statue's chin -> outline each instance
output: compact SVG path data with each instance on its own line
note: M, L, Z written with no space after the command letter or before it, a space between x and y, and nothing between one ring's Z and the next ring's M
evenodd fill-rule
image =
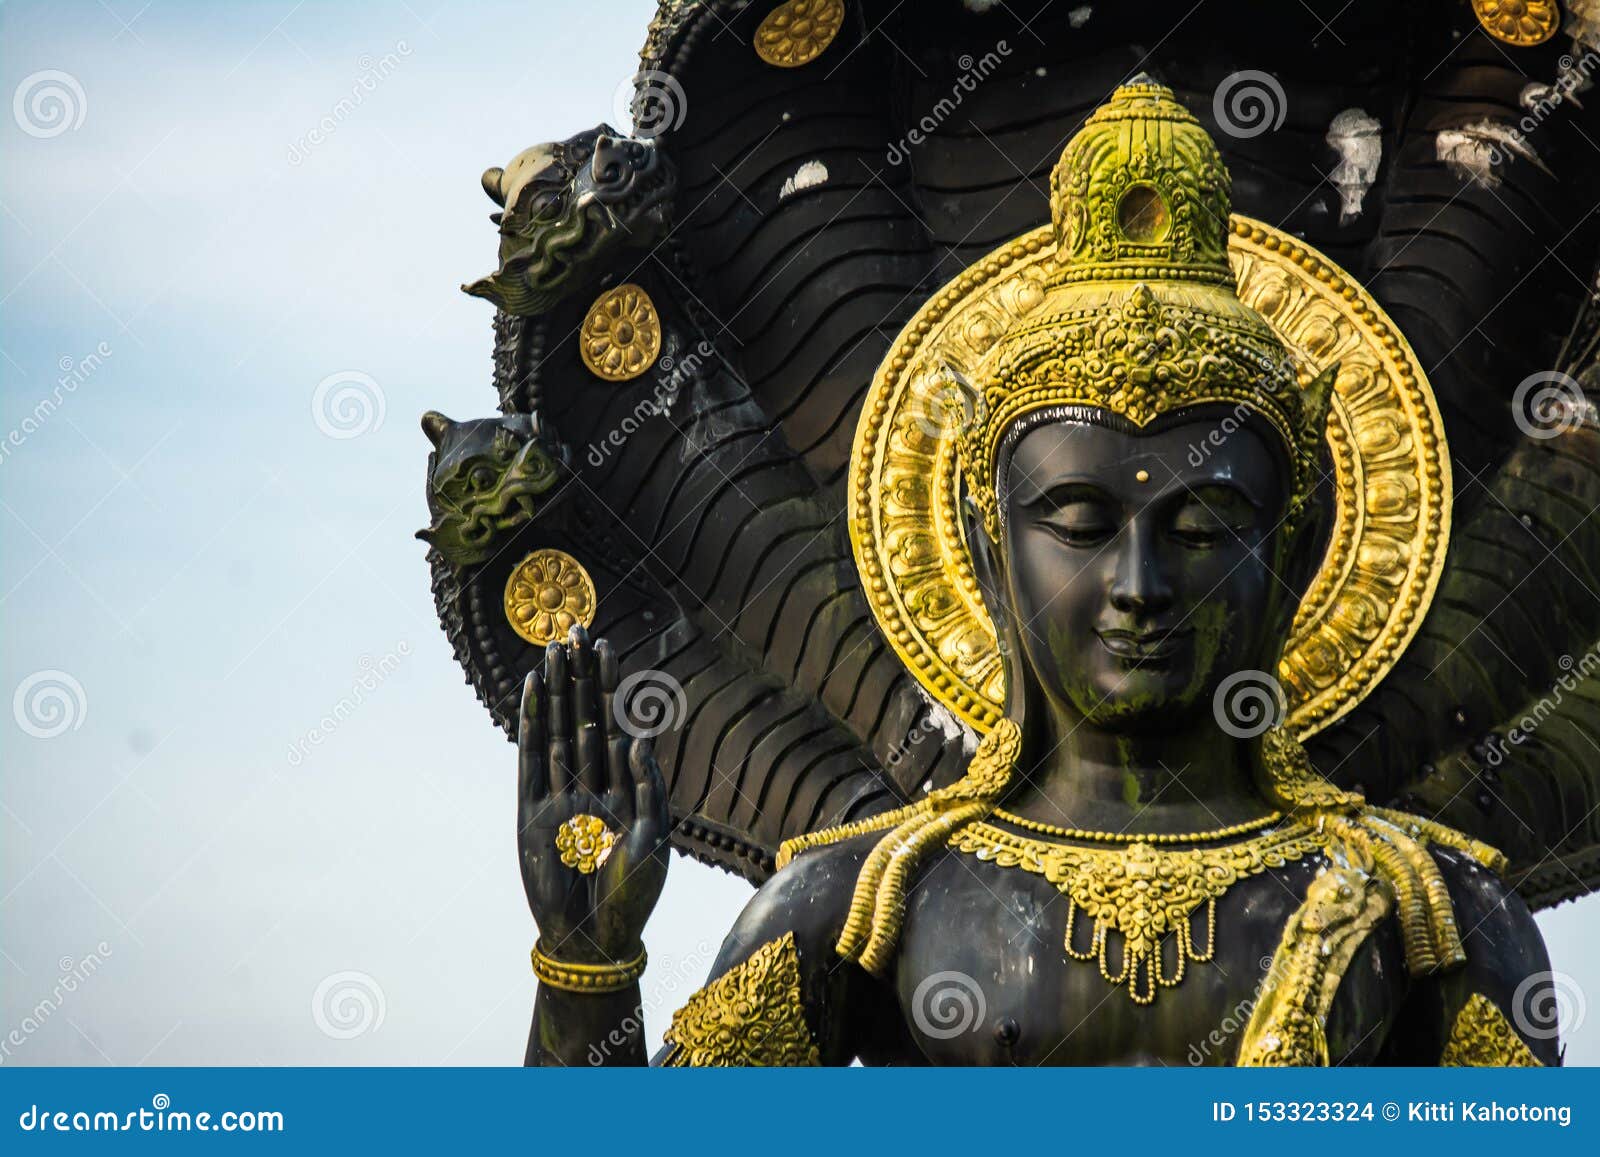
M1123 688L1111 693L1089 696L1074 696L1074 707L1086 726L1112 733L1154 735L1184 728L1209 711L1207 703L1188 691L1145 688L1132 691Z

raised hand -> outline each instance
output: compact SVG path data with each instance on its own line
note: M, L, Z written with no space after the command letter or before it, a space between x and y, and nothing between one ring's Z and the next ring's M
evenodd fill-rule
M543 670L530 673L524 685L519 734L519 854L525 890L546 954L574 962L614 962L638 955L642 931L664 885L669 862L667 839L670 829L665 786L648 739L631 737L622 729L613 706L619 671L615 655L604 639L591 644L584 630L574 627L566 645L553 643L547 648Z

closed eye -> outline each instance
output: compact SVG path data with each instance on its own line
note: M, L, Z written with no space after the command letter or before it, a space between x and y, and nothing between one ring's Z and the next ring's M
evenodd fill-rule
M1118 528L1117 510L1105 494L1092 487L1073 484L1047 491L1025 504L1025 508L1033 512L1035 523L1069 545L1085 547L1099 546L1113 536Z
M1255 505L1238 490L1227 486L1207 486L1187 493L1175 508L1170 528L1171 536L1186 545L1201 548L1209 547L1242 537L1252 529L1259 514Z

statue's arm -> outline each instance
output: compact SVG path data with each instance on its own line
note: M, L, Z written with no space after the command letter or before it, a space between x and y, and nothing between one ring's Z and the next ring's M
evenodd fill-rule
M1430 1066L1558 1065L1561 1061L1554 1014L1556 1001L1548 955L1541 935L1525 903L1492 871L1461 852L1435 850L1449 890L1467 961L1458 968L1415 980L1385 1050L1384 1063Z
M648 740L628 735L613 707L619 677L615 653L603 640L593 643L576 627L567 645L551 644L542 668L529 675L524 687L519 729L518 850L525 892L540 935L531 957L539 984L525 1058L528 1065L644 1064L645 1056L638 980L646 964L641 934L664 885L669 862L667 792Z
M674 1016L655 1063L666 1065L796 1066L848 1064L870 1046L894 1034L872 1027L896 1006L891 993L852 962L841 959L835 949L864 853L858 842L803 853L769 879L747 905L724 942L705 983Z
M642 932L666 879L670 825L664 784L648 741L627 735L613 707L618 679L616 656L603 640L592 643L576 628L568 645L551 645L542 668L529 676L524 689L519 732L518 843L524 886L540 935L531 957L538 985L525 1059L527 1065L643 1066L647 1060L639 982L645 966ZM895 1003L875 980L834 951L869 841L855 840L805 852L768 880L747 906L722 946L707 983L675 1016L659 1061L664 1064L848 1064L868 1041L880 1050L896 1039Z
M871 1044L881 1045L895 1033L870 1030L893 1003L857 965L840 959L834 948L859 867L859 855L845 846L805 853L769 879L750 901L726 937L702 987L678 1010L652 1063L667 1066L727 1065L768 1066L847 1064ZM646 1062L639 984L610 993L580 993L540 984L526 1060L529 1065L637 1066Z

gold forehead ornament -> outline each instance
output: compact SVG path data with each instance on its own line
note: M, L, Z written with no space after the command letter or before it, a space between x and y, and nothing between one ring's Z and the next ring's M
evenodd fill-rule
M934 697L983 734L1001 718L1005 689L999 648L975 581L961 518L962 481L988 533L1000 537L995 471L1006 432L1024 416L1063 405L1102 407L1143 428L1167 414L1203 404L1216 407L1220 437L1251 413L1276 432L1291 464L1289 521L1301 518L1327 472L1332 477L1333 527L1322 565L1303 599L1280 668L1292 732L1303 738L1348 712L1381 681L1416 633L1440 577L1448 541L1451 477L1442 421L1422 368L1400 332L1359 282L1303 242L1258 221L1230 214L1230 179L1214 141L1168 89L1141 77L1117 90L1068 144L1051 177L1052 222L994 249L933 295L903 329L875 374L855 435L848 500L852 544L874 614L903 661ZM1213 454L1215 440L1202 440L1190 456Z

